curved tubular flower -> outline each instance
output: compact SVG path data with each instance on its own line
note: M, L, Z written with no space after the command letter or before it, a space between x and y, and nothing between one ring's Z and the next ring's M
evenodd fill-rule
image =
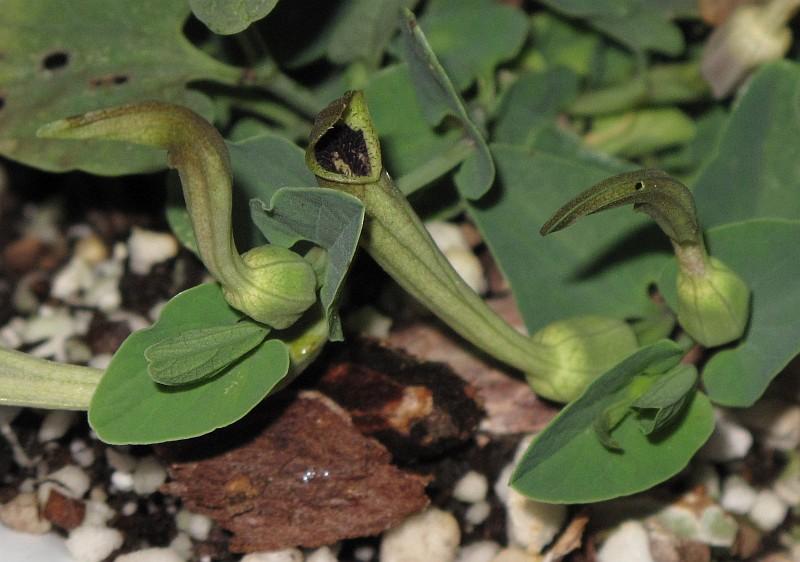
M707 347L718 346L738 339L744 332L749 317L750 291L744 281L721 261L708 255L691 193L682 183L660 170L647 169L620 174L604 180L580 194L560 208L541 228L540 233L546 235L567 227L583 216L628 204L650 216L671 240L678 263L677 292L677 315L679 323L697 341Z
M95 111L47 124L37 131L40 137L71 139L100 139L122 141L167 149L169 166L178 170L201 258L210 272L221 284L229 304L258 321L279 329L290 327L316 300L316 277L312 268L304 259L289 250L269 245L255 248L240 257L233 239L231 224L232 196L232 176L228 153L222 138L215 128L195 113L180 106L159 102L144 102Z
M476 347L525 373L535 390L545 397L560 401L571 400L586 385L586 373L565 368L564 357L550 341L528 337L518 332L497 315L459 276L433 241L421 221L382 165L379 141L373 127L362 92L349 92L333 102L317 117L306 154L307 165L316 174L319 184L352 194L364 203L366 216L361 245L398 284ZM573 333L553 340L569 340L574 349ZM581 377L583 384L567 379ZM591 373L589 380L603 371Z

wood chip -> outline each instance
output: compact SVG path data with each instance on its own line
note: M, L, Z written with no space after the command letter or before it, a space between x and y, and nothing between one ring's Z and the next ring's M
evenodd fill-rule
M556 407L537 398L525 381L518 375L514 375L512 370L482 355L445 327L432 321L421 321L392 332L387 343L423 360L447 363L456 373L476 388L478 397L486 412L486 416L481 423L480 429L497 435L536 432L542 429L559 411ZM510 323L517 326L522 322L510 297L490 301L490 305Z
M406 461L437 456L473 438L484 412L475 400L477 390L457 375L445 364L420 361L404 353L391 349L369 340L353 340L331 359L316 388L336 402L348 412L357 428L366 435L375 437L387 447L394 457Z
M583 535L589 520L589 516L586 511L582 511L575 516L561 534L554 545L548 550L544 557L543 562L559 562L567 555L581 547Z
M48 496L42 515L46 519L58 527L68 531L77 527L83 522L86 510L85 503L80 500L67 497L54 488L52 488Z
M173 480L163 487L165 492L180 496L188 510L209 516L232 533L231 550L235 552L272 551L296 546L315 547L331 544L343 539L378 534L429 504L424 489L428 479L401 470L391 464L389 452L378 442L359 433L345 412L329 399L315 392L304 392L284 407L274 398L240 423L204 437L162 447L160 452L170 460L169 472Z

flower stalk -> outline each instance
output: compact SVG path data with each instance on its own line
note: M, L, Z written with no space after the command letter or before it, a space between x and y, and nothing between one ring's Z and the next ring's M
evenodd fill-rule
M289 328L316 300L316 277L311 266L298 255L286 249L270 245L254 248L240 257L234 242L231 222L232 202L232 177L229 156L223 140L214 127L190 110L176 105L158 102L145 102L96 111L50 123L40 128L37 135L48 138L117 140L167 149L169 166L178 169L200 256L208 270L221 284L229 304L258 321L277 329Z
M677 315L679 323L694 339L706 347L718 346L738 339L744 332L749 315L750 292L745 282L721 261L708 255L705 245L692 194L684 185L664 172L657 170L649 169L620 174L604 180L580 194L560 208L541 228L540 233L546 235L567 227L583 216L633 203L634 209L649 214L671 241L678 264L677 291Z

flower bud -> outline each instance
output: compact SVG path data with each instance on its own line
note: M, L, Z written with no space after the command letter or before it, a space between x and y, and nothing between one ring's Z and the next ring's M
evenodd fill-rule
M581 316L551 323L533 335L532 340L548 347L551 351L549 367L546 371L528 376L528 383L539 396L560 402L568 402L578 397L587 385L639 348L637 339L631 327L622 320L598 316Z
M285 248L270 245L255 248L243 254L242 259L247 272L242 278L242 283L223 286L224 295L229 304L256 320L277 329L290 327L316 300L316 276L311 265L300 256Z
M679 267L677 278L677 320L690 336L705 347L713 347L728 343L741 337L746 327L749 315L750 293L749 288L741 278L724 264L714 257L710 257L702 273L692 272L689 268Z

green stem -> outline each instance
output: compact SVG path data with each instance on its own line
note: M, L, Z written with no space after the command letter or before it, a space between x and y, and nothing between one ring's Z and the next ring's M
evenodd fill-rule
M42 408L70 410L87 410L94 391L99 382L103 372L93 368L58 363L33 357L22 352L0 348L0 405L15 406L26 406Z
M435 156L412 171L396 180L396 185L402 193L408 195L427 185L456 167L474 152L474 143L468 139L461 139L446 151Z
M421 221L403 195L384 171L376 182L365 184L344 184L320 180L321 185L335 188L355 196L364 203L367 216L361 244L379 265L409 293L472 344L500 360L525 372L534 374L544 372L549 364L546 359L550 354L550 348L534 342L528 337L516 331L486 305L484 301L465 283L436 246Z

